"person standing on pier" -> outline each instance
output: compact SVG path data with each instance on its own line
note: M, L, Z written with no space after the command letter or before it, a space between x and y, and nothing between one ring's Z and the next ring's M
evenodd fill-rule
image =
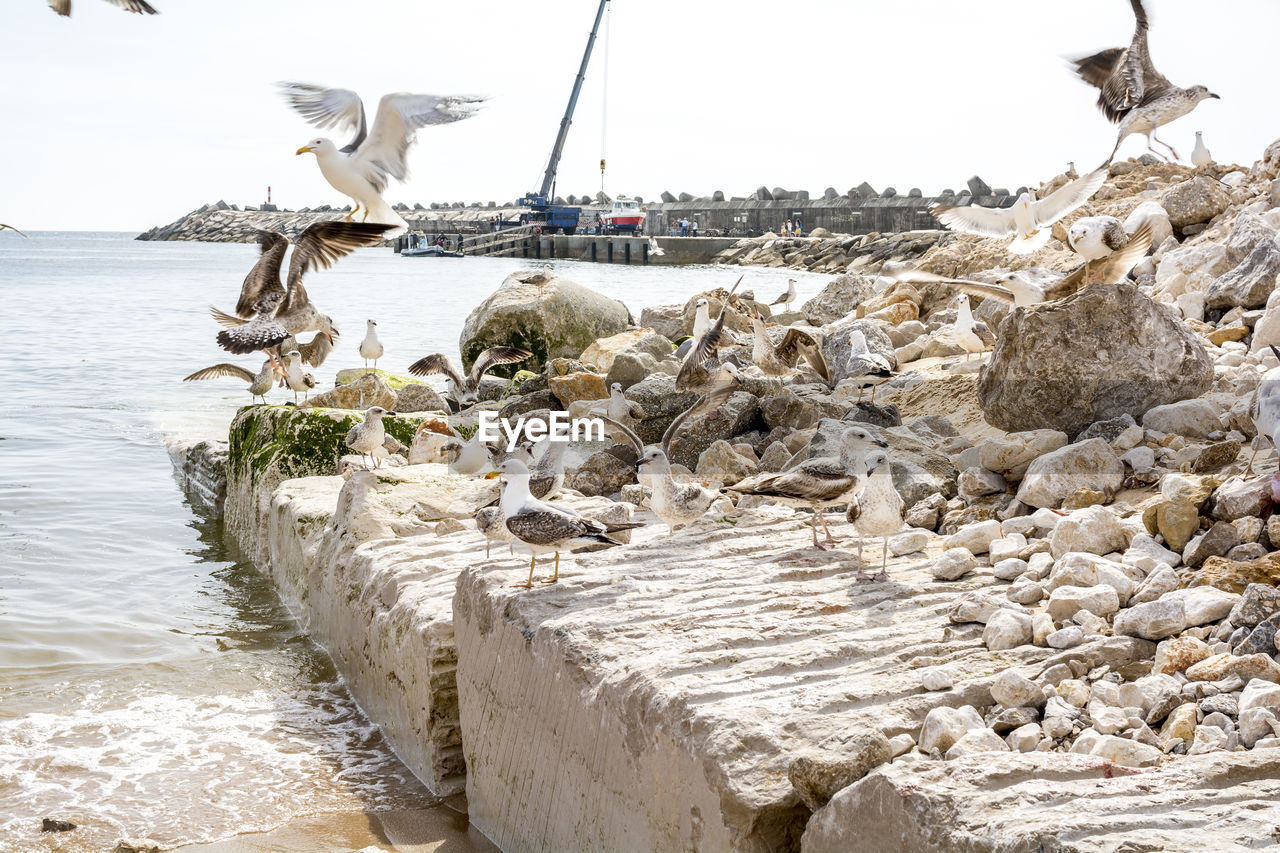
M698 223L696 219L692 221L691 230L691 236L696 237L698 236Z

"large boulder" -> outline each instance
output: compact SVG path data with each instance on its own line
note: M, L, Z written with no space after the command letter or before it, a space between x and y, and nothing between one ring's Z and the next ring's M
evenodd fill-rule
M1176 185L1165 191L1159 201L1167 212L1170 223L1173 227L1180 230L1189 226L1206 222L1226 210L1231 202L1231 196L1219 181L1205 175L1200 175Z
M318 408L341 409L361 411L370 407L379 406L388 410L394 410L397 402L397 393L380 377L373 373L368 373L346 384L341 384L327 391L309 395L307 399L299 404L300 408Z
M850 376L849 361L852 351L849 336L853 330L862 331L869 349L887 359L891 369L898 369L898 360L892 341L879 322L871 319L855 319L852 314L822 327L822 351L834 384Z
M1267 305L1268 298L1276 286L1277 277L1280 273L1280 248L1273 240L1267 239L1259 242L1237 265L1214 282L1210 287L1205 298L1206 307L1213 309L1229 308L1238 306L1248 309L1261 308Z
M521 271L508 276L497 290L472 311L465 321L460 338L460 351L467 368L484 349L498 345L521 347L533 353L530 364L541 365L549 358L562 357L576 358L596 340L623 332L632 321L629 310L620 302L606 297L565 278L554 276L544 282L541 272ZM510 376L523 365L507 365L494 368L492 372ZM543 284L541 293L535 280Z
M1040 508L1056 508L1069 496L1081 489L1099 492L1111 497L1120 490L1124 479L1124 465L1116 456L1104 438L1093 438L1064 447L1041 456L1030 463L1017 493L1017 499L1027 505Z
M1214 378L1213 365L1195 332L1167 309L1142 294L1134 284L1093 285L1061 301L1015 310L1003 323L989 364L982 369L977 386L979 404L988 423L1010 432L1050 427L1074 436L1093 422L1128 414L1136 418L1155 406L1199 396L1208 390Z
M861 302L874 296L873 279L855 274L846 273L835 277L814 297L803 304L802 309L815 323L831 323L853 313Z
M738 391L711 412L691 416L682 423L677 435L671 442L670 462L684 465L691 470L697 468L700 455L717 441L729 439L748 431L757 420L760 410L759 400L749 393Z

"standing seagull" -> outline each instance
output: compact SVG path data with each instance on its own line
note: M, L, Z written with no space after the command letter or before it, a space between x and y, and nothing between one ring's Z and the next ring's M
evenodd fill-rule
M479 438L478 429L467 442L463 442L460 438L452 437L445 442L442 448L451 472L463 476L470 476L481 473L490 463L491 457L489 449Z
M847 375L859 382L859 393L857 402L861 401L864 389L868 384L871 388L871 401L874 402L875 387L892 375L892 368L887 358L871 350L862 331L854 328L850 333L850 344L851 348L846 371Z
M1101 89L1097 104L1108 119L1120 125L1116 143L1106 163L1113 161L1120 145L1127 136L1137 133L1147 136L1148 151L1163 157L1152 145L1153 140L1168 149L1174 160L1178 159L1177 151L1154 135L1157 129L1189 113L1203 100L1220 98L1200 84L1184 89L1175 86L1155 69L1150 58L1148 39L1149 22L1141 0L1129 0L1137 21L1133 38L1128 48L1111 48L1075 61L1076 72L1086 83Z
M1195 131L1196 142L1191 155L1191 161L1194 166L1198 168L1206 167L1213 164L1213 159L1209 150L1205 145L1202 136L1202 131Z
M658 446L646 449L637 435L620 420L609 417L603 419L615 428L635 449L638 456L637 469L640 474L651 477L651 490L650 505L654 513L667 525L669 535L677 527L690 523L703 515L718 496L718 492L702 487L699 483L678 483L672 475L669 458L671 442L688 416L719 405L741 386L740 381L735 378L721 384L701 397L693 406L675 418L664 433Z
M345 445L369 458L375 468L380 467L381 457L386 453L376 454L384 450L384 446L387 436L382 420L384 416L397 414L381 407L375 406L365 410L363 420L351 428L345 438Z
M629 423L644 417L646 411L638 403L628 400L620 382L613 382L610 388L610 396L606 411L608 416L613 420L624 423Z
M1273 449L1280 449L1280 365L1270 369L1263 375L1250 408L1250 416L1256 428L1255 446L1244 475L1246 477L1253 475L1253 464L1264 440L1271 442ZM1271 352L1280 360L1280 349L1270 345Z
M144 0L106 0L111 4L125 11L134 13L152 15L158 14L157 10ZM72 0L48 0L48 6L60 16L71 17Z
M290 336L309 331L318 331L331 338L337 334L331 318L319 312L311 302L302 279L311 269L326 269L356 249L377 242L385 229L384 225L326 221L312 224L302 232L294 243L286 282L282 282L280 275L289 240L283 234L262 230L256 231L262 254L244 280L235 310L241 324L218 333L217 342L223 349L240 354L276 347ZM214 318L225 324L233 321L232 316L214 308Z
M966 352L965 361L969 360L970 356L976 353L980 355L985 351L986 347L985 343L979 335L976 328L978 323L973 316L971 309L968 295L962 293L959 298L956 320L953 325L953 336L956 341Z
M769 305L772 306L782 305L784 311L789 310L791 305L796 299L795 279L789 278L787 291L780 296Z
M1045 246L1051 237L1050 226L1084 204L1105 182L1108 171L1103 167L1070 181L1039 201L1031 189L1022 193L1011 208L990 208L978 205L956 206L933 204L930 209L939 222L958 232L996 238L1015 237L1007 248L1012 254L1027 255Z
M886 448L885 442L874 438L864 427L850 427L842 432L838 456L809 459L782 473L728 487L730 491L768 497L790 506L807 506L813 509L811 528L814 547L825 550L825 546L819 543L817 536L817 526L820 521L828 544L837 544L838 540L831 535L823 514L824 508L848 502L852 494L862 480L865 472L865 453L873 445Z
M262 397L265 404L265 395L273 387L278 369L271 359L264 361L261 369L256 375L243 367L228 363L220 363L197 371L185 377L183 381L193 381L227 377L237 377L249 383L248 389L255 404L257 397Z
M883 537L882 568L874 577L860 572L858 580L887 581L887 539L902 527L903 521L904 502L893 483L890 460L886 452L873 450L865 459L867 478L849 505L846 515L848 521L853 524L859 533L857 560L862 563L862 538L868 536Z
M366 335L359 346L359 353L365 361L365 368L368 369L368 363L371 359L376 370L376 361L384 354L384 348L376 333L377 323L370 318L367 322L367 330Z
M396 227L387 236L394 237L407 231L407 222L381 198L391 178L404 182L409 176L407 155L419 129L425 126L451 123L471 117L485 99L469 96L441 96L425 94L393 93L381 97L371 130L366 131L365 109L359 96L353 91L295 82L277 84L288 103L313 125L319 128L354 129L354 138L340 150L330 139L319 137L298 148L297 154L314 153L322 174L332 187L357 202L347 221L364 207L363 221L382 222Z
M285 378L286 385L294 392L296 405L298 392L304 392L304 400L309 397L309 390L315 388L317 383L313 374L304 371L300 352L296 350L287 353L289 361Z
M482 351L476 359L470 372L464 376L453 360L443 353L433 353L422 358L410 365L409 372L418 376L441 375L446 376L450 393L460 406L468 402L478 402L478 388L485 371L496 365L516 363L531 357L532 353L519 348L507 346L495 346Z
M532 555L528 580L517 587L532 588L537 555L551 552L555 552L555 568L552 576L543 580L547 583L558 582L559 551L576 542L618 545L607 534L644 526L638 523L607 524L584 517L566 506L556 507L534 498L529 492L529 472L527 466L518 459L508 459L498 467L504 482L500 504L507 529Z

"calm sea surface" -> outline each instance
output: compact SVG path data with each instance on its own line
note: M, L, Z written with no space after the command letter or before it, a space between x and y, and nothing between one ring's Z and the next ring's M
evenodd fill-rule
M192 370L227 360L257 370L260 357L232 357L216 348L208 304L229 310L258 251L247 245L134 242L129 234L35 232L31 241L0 231L0 585L0 851L103 849L119 835L149 836L167 846L213 841L278 826L307 816L427 808L436 802L402 765L350 696L326 653L303 634L266 581L235 553L216 521L188 503L174 478L165 445L175 437L224 437L229 418L249 398L238 380L181 383ZM361 364L356 351L367 318L377 319L387 354L378 366L401 371L414 359L439 349L456 357L461 321L511 270L536 264L507 259L401 259L386 249L368 249L307 280L313 300L334 317L344 337L316 377L328 388L337 369ZM626 303L637 317L645 305L683 301L699 290L732 283L740 270L559 264L560 273ZM830 277L751 269L742 286L771 299L795 275L803 302ZM39 831L43 816L71 820L84 828L58 838Z

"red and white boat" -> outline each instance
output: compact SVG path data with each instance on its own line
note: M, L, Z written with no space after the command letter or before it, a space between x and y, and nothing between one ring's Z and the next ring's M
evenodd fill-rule
M645 209L641 207L639 201L620 195L612 203L612 208L599 214L606 231L637 231L641 229L646 215Z

